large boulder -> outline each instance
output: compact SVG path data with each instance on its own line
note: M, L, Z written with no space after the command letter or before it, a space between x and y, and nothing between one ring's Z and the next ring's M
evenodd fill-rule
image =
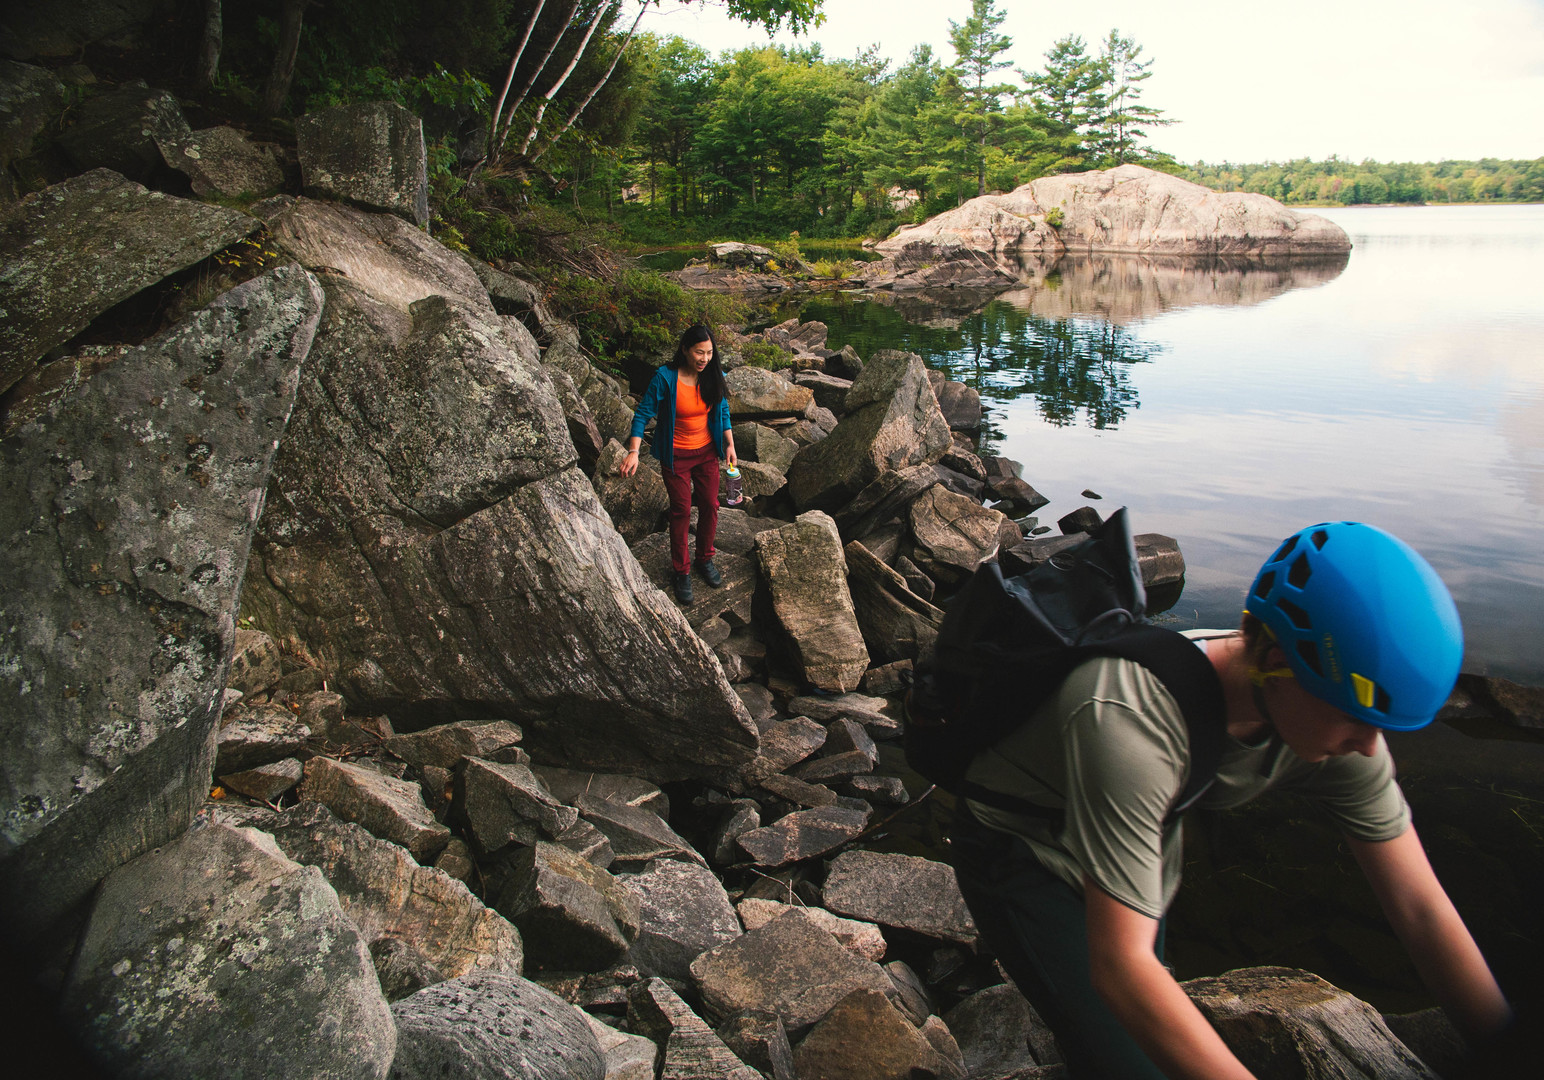
M424 228L429 222L427 157L421 119L393 102L367 102L333 107L302 116L294 125L304 188L309 195L348 202L364 208L395 214Z
M793 657L805 679L821 689L840 693L856 689L870 662L847 586L847 568L835 522L826 514L814 510L779 529L757 533L756 550L771 596L774 613L790 644Z
M1381 1080L1436 1080L1436 1075L1393 1035L1375 1008L1309 972L1285 968L1267 967L1237 970L1222 976L1192 980L1183 985L1189 996L1243 1064L1260 1080L1330 1080L1345 1077L1377 1077Z
M281 189L285 179L273 150L252 144L241 131L226 125L191 132L166 144L162 149L168 164L189 177L194 192L200 196L236 199L269 195Z
M1326 255L1348 252L1351 244L1343 229L1321 216L1290 210L1267 196L1250 193L1217 193L1199 185L1137 165L1123 165L1116 168L1043 177L1004 195L979 196L920 225L903 227L876 247L887 257L921 249L942 253L964 251L1001 262L1058 251L1194 256ZM1047 219L1053 210L1060 211L1060 223L1052 227Z
M308 263L327 267L328 308L269 491L244 607L263 628L314 660L332 684L363 712L389 712L400 731L461 715L519 721L533 759L676 778L733 766L754 756L756 731L714 657L667 597L651 585L578 468L563 414L547 373L505 327L470 265L398 219L300 200L273 220L274 238Z
M341 822L320 803L302 803L285 812L269 829L287 856L298 863L319 868L336 892L343 910L371 945L383 940L409 941L444 977L455 978L479 969L520 973L523 960L521 937L509 922L480 902L464 885L439 870L421 866L401 846L372 836L357 824Z
M334 1077L379 1080L387 1075L396 1047L396 1029L363 939L318 869L292 863L265 833L210 822L116 870L103 881L62 993L61 1016L109 1075L129 1077L196 1077L221 1075Z
M148 87L142 80L133 80L86 100L79 108L72 125L59 136L57 143L79 172L103 168L113 170L134 181L149 183L166 167L165 155L191 132L175 96L168 91Z
M399 1031L396 1058L391 1067L392 1080L434 1080L447 1076L519 1078L523 1080L605 1080L606 1070L600 1046L583 1013L546 989L515 974L478 972L428 987L390 1006Z
M963 1067L943 1056L882 992L867 988L854 990L836 1004L802 1041L793 1055L796 1070L799 1076L819 1077L823 1080L899 1080L920 1075L949 1080L960 1080L966 1075Z
M857 540L844 548L848 570L848 583L858 623L871 658L879 665L904 660L916 661L920 656L931 651L943 619L943 611L913 592L900 574L877 558Z
M109 870L181 833L210 790L214 735L236 632L235 619L253 526L321 309L321 290L305 271L287 265L247 282L115 362L50 411L0 443L0 656L0 738L8 749L0 758L0 925L19 947L38 946Z
M982 506L978 500L955 493L938 484L913 501L909 510L910 526L917 545L912 560L935 580L958 581L969 575L985 559L1002 549L1016 545L1023 539L1018 526L1002 512Z
M153 193L108 169L96 169L29 196L0 215L0 288L5 315L0 321L0 394L26 375L46 353L76 336L102 313L141 290L220 251L256 230L258 220L223 208Z
M62 59L80 54L84 46L98 42L110 43L118 49L142 44L144 29L158 16L164 18L175 9L176 0L78 0L64 5L52 0L12 0L7 4L5 21L0 26L0 52L20 60L42 57Z
M952 443L948 425L940 410L919 355L882 349L871 358L845 398L847 414L826 438L799 451L788 470L789 491L798 510L820 509L834 514L884 473L938 460Z
M31 152L34 138L59 116L66 104L66 91L62 82L48 69L11 60L0 60L0 171L4 171L12 161Z

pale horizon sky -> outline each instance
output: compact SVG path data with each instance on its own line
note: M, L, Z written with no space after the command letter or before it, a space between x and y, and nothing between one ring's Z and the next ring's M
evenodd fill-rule
M1218 0L1086 0L1075 8L1016 0L1000 0L1013 66L1037 71L1054 40L1079 33L1093 52L1112 27L1135 39L1154 63L1141 100L1180 122L1151 131L1149 143L1185 162L1255 162L1299 157L1418 162L1487 157L1529 159L1544 156L1544 0L1470 0L1463 4L1430 0L1344 0L1322 19L1285 18L1256 5ZM970 0L824 0L825 23L800 40L783 31L771 40L783 44L819 42L827 58L844 58L877 43L880 55L899 66L918 43L929 43L942 63L953 62L948 23L969 18ZM665 0L644 18L640 29L690 39L713 53L768 43L767 32L729 19L721 4Z

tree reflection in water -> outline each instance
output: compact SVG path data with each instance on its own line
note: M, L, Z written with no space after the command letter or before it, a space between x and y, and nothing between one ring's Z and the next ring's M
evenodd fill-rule
M1081 421L1098 430L1114 428L1141 403L1130 370L1132 364L1150 362L1162 347L1139 337L1132 329L1095 318L1048 318L1027 313L1009 303L994 300L970 314L956 315L919 297L887 297L885 302L831 295L805 304L800 318L827 323L832 348L851 343L863 358L885 348L917 352L929 366L976 389L990 403L1034 394L1039 413L1054 426L1070 426Z

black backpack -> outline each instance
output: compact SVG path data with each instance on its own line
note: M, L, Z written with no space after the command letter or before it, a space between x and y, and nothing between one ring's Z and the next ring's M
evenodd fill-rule
M1194 803L1214 781L1221 754L1226 711L1220 683L1207 656L1182 634L1146 622L1146 596L1124 506L1084 541L1019 575L1005 579L997 561L983 563L947 607L932 659L918 664L907 699L904 750L909 766L932 783L955 794L1018 814L1055 815L1062 812L987 789L964 778L972 759L1025 722L1073 669L1092 657L1121 657L1142 664L1159 678L1184 713L1191 755L1189 779L1168 812L1171 819Z

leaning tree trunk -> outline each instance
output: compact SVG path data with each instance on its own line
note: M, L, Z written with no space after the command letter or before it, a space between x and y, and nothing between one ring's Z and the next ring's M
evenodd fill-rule
M205 17L194 73L195 85L201 89L210 89L217 75L223 40L223 20L221 0L205 0Z
M310 0L283 0L278 47L263 97L263 115L272 117L278 114L288 96L297 56L303 20L303 13Z

